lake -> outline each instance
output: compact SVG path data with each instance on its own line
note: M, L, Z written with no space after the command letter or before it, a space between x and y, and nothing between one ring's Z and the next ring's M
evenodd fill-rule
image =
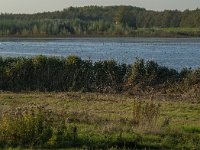
M9 56L13 57L22 56L26 56L28 57L37 55L58 56L64 56L75 55L79 56L84 59L90 59L96 61L100 60L113 59L120 63L125 63L130 64L134 62L136 58L142 58L146 60L154 60L160 64L179 70L182 68L187 67L196 68L200 66L200 38L191 38L186 39L178 38L68 38L64 39L2 39L0 41L0 56Z

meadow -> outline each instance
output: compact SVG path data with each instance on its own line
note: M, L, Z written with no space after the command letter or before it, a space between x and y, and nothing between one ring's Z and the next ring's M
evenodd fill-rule
M38 148L63 148L86 149L198 149L200 145L200 115L199 117L200 104L198 99L192 100L183 100L174 95L174 97L155 97L135 96L116 94L110 94L70 92L32 92L22 93L2 92L0 95L0 144L1 148Z

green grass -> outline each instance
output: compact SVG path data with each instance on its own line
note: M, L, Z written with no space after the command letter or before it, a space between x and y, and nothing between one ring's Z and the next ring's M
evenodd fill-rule
M191 28L175 27L177 28L173 27L175 28L138 28L136 31L137 36L140 37L140 36L143 37L200 37L200 28Z
M197 101L193 102L189 101L169 100L171 99L164 100L155 98L152 103L161 105L158 119L155 123L149 124L146 120L142 120L140 124L134 124L133 119L133 115L134 103L136 100L141 101L142 104L148 103L153 100L146 98L141 98L122 95L111 94L87 93L32 93L4 93L6 92L0 94L0 111L1 117L3 112L10 110L14 110L18 107L22 108L34 105L44 106L44 108L58 114L64 114L63 118L66 122L68 132L72 132L74 127L77 127L76 139L70 141L66 141L61 145L54 145L54 143L49 145L40 145L40 149L45 147L52 148L58 147L63 148L101 148L105 149L110 148L114 149L119 148L141 149L145 148L150 149L199 149L200 145L200 103ZM14 148L19 146L23 148L24 145L15 145ZM29 145L24 148L30 148ZM2 145L3 147L8 145Z
M169 31L178 32L199 32L200 30L200 28L186 28L180 27L174 28L176 27L172 28L152 28L155 30L167 31L171 32Z

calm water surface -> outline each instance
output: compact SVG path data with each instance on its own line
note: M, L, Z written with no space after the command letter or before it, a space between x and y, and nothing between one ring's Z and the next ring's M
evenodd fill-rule
M30 39L26 39L0 40L0 56L9 56L13 57L20 56L26 56L28 57L37 55L58 56L62 56L75 55L79 56L84 59L90 59L95 61L100 60L113 59L121 63L133 63L137 57L142 58L146 60L154 60L163 65L180 70L180 68L189 67L196 68L200 66L200 38L188 39L178 39L174 38L170 39L164 38L161 39L157 38L71 38L67 39L51 39L47 40L43 39L39 40Z

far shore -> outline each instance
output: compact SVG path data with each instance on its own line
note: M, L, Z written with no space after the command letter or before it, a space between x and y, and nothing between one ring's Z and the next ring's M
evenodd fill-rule
M89 36L65 36L67 37L59 36L43 36L45 37L37 36L26 36L28 37L20 36L6 36L4 37L0 36L0 41L9 40L57 40L74 39L110 39L108 38L113 39L119 39L123 38L132 39L200 39L200 37L189 37L191 36L185 37L161 37L163 36L159 37L160 36L156 37L152 36L153 37L149 36L142 37L130 36L93 36L87 35Z

